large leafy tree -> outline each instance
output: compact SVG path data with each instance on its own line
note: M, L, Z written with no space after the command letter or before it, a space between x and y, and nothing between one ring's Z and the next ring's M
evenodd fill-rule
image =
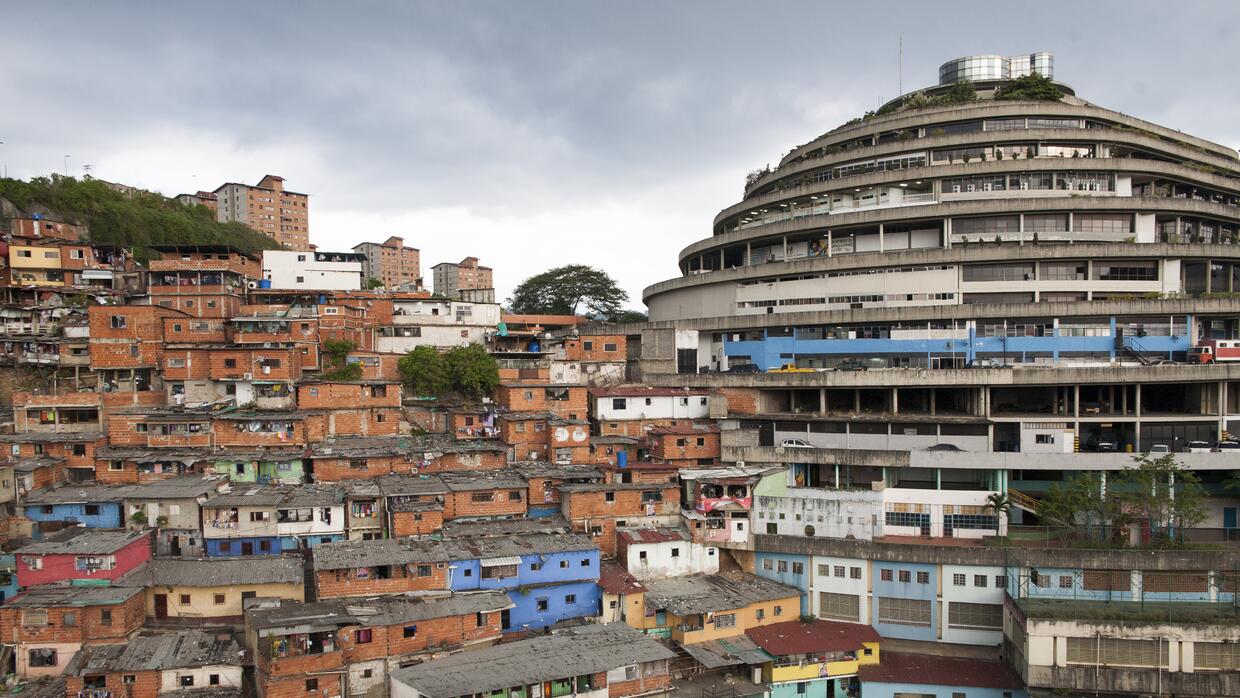
M404 381L414 395L421 396L437 396L450 390L451 383L443 357L438 350L431 346L418 346L399 360L398 367Z
M621 312L621 306L629 297L606 272L584 265L569 265L555 268L526 279L515 290L508 303L511 312L519 314L556 314L573 315L583 312L599 319L608 319Z
M1052 80L1038 73L1030 73L1030 74L1011 80L996 91L994 99L999 100L1022 100L1059 101L1063 99L1063 94L1054 84Z
M453 389L462 395L476 399L489 394L495 389L499 382L498 366L495 360L481 345L471 344L465 347L456 347L448 351L444 356L444 363Z

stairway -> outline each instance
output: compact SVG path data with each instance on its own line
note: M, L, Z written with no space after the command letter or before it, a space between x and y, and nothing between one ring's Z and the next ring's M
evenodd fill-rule
M1007 493L1009 502L1014 506L1032 514L1037 514L1039 504L1039 500L1013 489L1009 489Z

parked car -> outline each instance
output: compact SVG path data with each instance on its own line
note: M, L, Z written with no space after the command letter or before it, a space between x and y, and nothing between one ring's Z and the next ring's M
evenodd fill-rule
M783 448L810 449L815 448L804 440L792 438L794 439L785 439L779 444Z
M940 443L927 447L926 451L953 452L962 452L963 450L957 445L949 443Z
M862 361L858 359L851 359L844 359L835 366L835 370L840 371L864 371L868 370L868 366Z
M1152 444L1148 452L1150 454L1167 454L1172 452L1169 446L1165 444Z
M1117 451L1117 446L1115 442L1107 440L1089 440L1086 445L1086 450L1094 452L1113 452Z
M754 374L762 372L757 365L752 363L748 363L746 364L739 364L728 367L727 373L744 374Z
M816 372L811 368L799 367L794 363L784 363L779 368L771 369L767 372L784 373L809 373Z
M1151 361L1149 365L1154 366L1159 366L1176 365L1179 363L1170 359L1158 359L1158 360Z
M1213 450L1210 444L1204 441L1189 441L1186 447L1186 452L1191 453L1208 453Z
M1215 446L1215 450L1222 452L1240 451L1240 442L1229 440L1224 441L1219 441Z

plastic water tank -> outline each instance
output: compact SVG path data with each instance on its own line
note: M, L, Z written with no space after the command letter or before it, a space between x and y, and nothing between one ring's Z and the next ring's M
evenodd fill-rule
M270 279L261 279L259 282L259 289L269 289L272 287L272 283Z

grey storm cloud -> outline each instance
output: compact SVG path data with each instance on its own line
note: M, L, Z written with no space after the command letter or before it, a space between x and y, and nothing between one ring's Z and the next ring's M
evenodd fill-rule
M52 1L7 3L0 13L0 94L0 163L12 176L27 177L61 170L65 153L75 174L88 162L97 176L171 194L279 173L293 189L311 194L312 243L337 249L396 233L423 250L423 267L472 255L495 267L500 296L523 278L555 265L579 262L600 266L619 279L639 308L642 287L676 274L677 251L709 233L712 215L738 199L745 173L899 93L898 36L904 40L903 85L906 92L935 82L940 62L972 53L1055 52L1057 77L1090 101L1235 147L1240 140L1237 82L1225 58L1236 43L1240 2L1043 2L1032 4L756 2L319 2L109 3Z

